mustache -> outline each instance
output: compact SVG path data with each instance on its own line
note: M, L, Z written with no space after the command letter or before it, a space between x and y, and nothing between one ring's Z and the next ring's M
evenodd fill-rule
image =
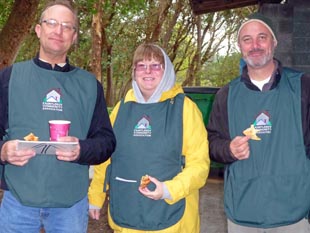
M251 50L247 53L250 54L258 52L263 52L266 50L259 48L255 48Z

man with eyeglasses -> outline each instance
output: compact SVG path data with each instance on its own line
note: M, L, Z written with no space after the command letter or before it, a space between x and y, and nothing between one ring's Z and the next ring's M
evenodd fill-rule
M39 232L42 226L46 232L77 233L86 233L88 222L88 206L87 193L89 182L88 165L99 164L107 160L114 150L115 146L115 138L107 110L102 86L91 73L70 65L67 56L67 52L76 40L78 24L77 14L73 7L66 1L54 1L47 4L41 16L40 23L36 25L35 31L40 41L40 49L38 54L33 60L17 63L0 71L0 138L1 166L3 172L1 188L5 189L0 210L0 233L16 232ZM23 137L32 132L42 141L49 141L49 130L48 121L57 119L71 120L69 136L59 138L59 142L77 142L78 146L71 151L56 150L54 155L37 154L31 149L17 150L18 139L23 140Z

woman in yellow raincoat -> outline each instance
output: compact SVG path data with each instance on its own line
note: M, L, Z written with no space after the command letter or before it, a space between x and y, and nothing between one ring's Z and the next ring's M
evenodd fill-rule
M152 44L142 44L136 49L133 60L133 87L115 107L110 116L117 141L116 149L108 162L95 166L94 175L89 189L90 215L93 219L99 219L101 208L106 198L106 191L109 190L109 223L114 232L138 232L200 233L199 208L199 189L204 186L209 173L210 164L208 148L207 134L200 111L194 102L184 95L183 89L175 83L175 72L172 64L166 53L159 46ZM140 178L147 174L152 182L146 187L140 187Z

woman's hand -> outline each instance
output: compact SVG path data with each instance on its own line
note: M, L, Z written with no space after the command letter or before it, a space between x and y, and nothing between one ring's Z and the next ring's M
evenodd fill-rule
M163 196L163 183L157 180L156 178L149 176L151 182L155 184L156 187L155 190L152 191L147 188L148 187L143 188L139 187L139 191L145 196L149 198L154 200L158 200L162 198Z
M100 218L100 209L89 209L89 215L92 219L97 220L101 219Z

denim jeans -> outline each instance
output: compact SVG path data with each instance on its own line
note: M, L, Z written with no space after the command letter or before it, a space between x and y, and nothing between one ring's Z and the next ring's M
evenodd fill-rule
M9 191L5 191L3 197L0 209L0 233L40 233L40 228L44 227L46 233L86 233L88 224L88 201L86 197L69 208L37 208L21 205Z

